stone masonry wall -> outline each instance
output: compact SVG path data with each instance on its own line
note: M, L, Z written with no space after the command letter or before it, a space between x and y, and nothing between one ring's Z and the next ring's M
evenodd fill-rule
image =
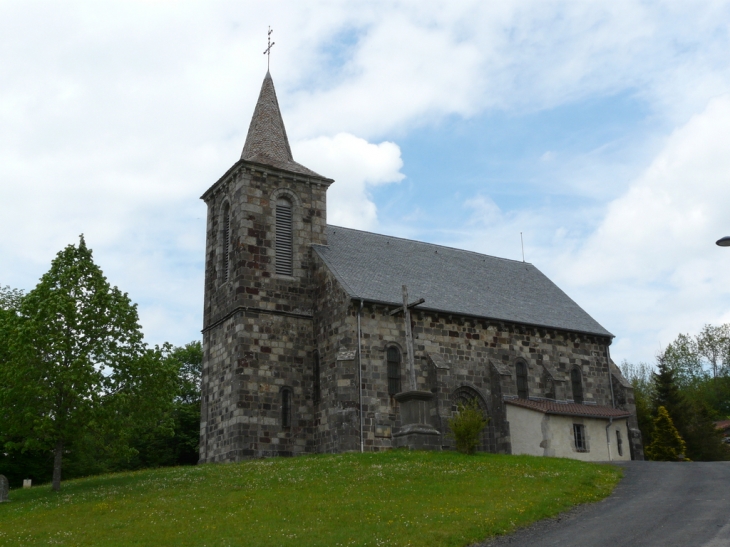
M494 451L509 452L509 429L503 410L502 396L516 395L515 365L519 359L527 363L529 396L571 399L570 370L575 365L581 370L585 402L611 406L611 401L606 350L609 339L547 329L537 329L501 322L463 318L446 314L414 311L412 315L418 390L437 392L438 403L432 412L433 423L444 435L443 446L449 447L447 420L456 409L456 399L460 392L478 393L483 399L491 419L491 439L484 440ZM402 351L401 384L407 390L404 323L402 315L390 316L391 308L366 304L362 318L362 352L363 356L365 443L366 449L375 450L391 447L391 438L382 435L389 427L391 432L400 426L397 404L387 393L387 375L386 348L393 343ZM351 306L350 323L356 322L356 306Z

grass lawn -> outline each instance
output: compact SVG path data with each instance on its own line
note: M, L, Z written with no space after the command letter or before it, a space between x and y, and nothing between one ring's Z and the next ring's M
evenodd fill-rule
M59 495L52 492L49 485L10 491L11 502L0 504L0 546L54 545L295 546L381 545L464 546L556 514L580 503L596 501L610 494L622 474L618 468L563 459L485 454L466 456L451 452L412 452L402 450L370 454L320 455L150 470L93 477L65 482Z

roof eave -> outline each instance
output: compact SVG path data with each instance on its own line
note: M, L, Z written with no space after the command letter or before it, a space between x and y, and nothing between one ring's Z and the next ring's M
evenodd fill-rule
M273 172L283 172L292 177L305 182L315 182L319 184L324 184L328 186L334 182L334 179L330 179L322 176L307 175L294 171L248 160L240 159L235 163L212 185L203 194L200 199L206 201L217 188L221 184L244 165L251 165L262 171Z

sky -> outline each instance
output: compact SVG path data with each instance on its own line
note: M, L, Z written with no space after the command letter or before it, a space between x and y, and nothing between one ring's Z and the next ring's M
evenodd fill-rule
M48 2L0 0L0 231L0 284L31 291L60 249L84 236L104 274L136 303L147 342L181 344L201 338L206 205L198 198L239 158L266 67L267 28L272 27L271 70L295 160L336 181L328 192L328 223L436 243L517 260L524 255L615 336L610 354L616 362L649 362L680 333L696 334L704 324L730 323L730 250L714 245L730 228L730 3L713 1L407 1L342 0L203 2L146 1Z

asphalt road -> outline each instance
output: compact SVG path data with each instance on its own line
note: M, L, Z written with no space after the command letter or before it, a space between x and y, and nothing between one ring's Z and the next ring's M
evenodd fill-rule
M730 462L691 462L681 463L659 462L626 462L623 466L626 474L611 496L598 503L578 508L559 517L540 522L530 527L486 543L482 547L514 546L531 547L730 547Z

